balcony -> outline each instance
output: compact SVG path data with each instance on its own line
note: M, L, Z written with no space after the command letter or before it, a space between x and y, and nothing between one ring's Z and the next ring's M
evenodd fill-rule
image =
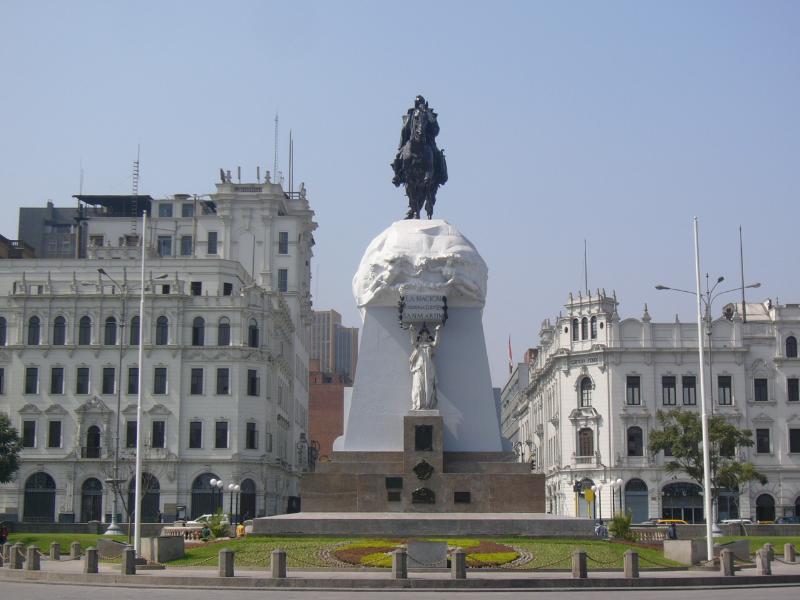
M102 456L102 448L98 447L81 447L81 459L100 459Z

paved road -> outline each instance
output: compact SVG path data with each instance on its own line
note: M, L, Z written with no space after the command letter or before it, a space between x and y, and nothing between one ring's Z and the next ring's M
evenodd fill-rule
M537 591L514 591L490 592L483 590L462 590L451 592L416 590L382 592L374 590L355 591L351 590L337 591L244 590L162 589L156 593L159 600L261 600L368 600L374 598L381 600L409 599L413 596L414 600L456 600L466 597L497 600L518 600L529 597L538 600L578 600L620 600L621 593L633 600L675 600L678 594L681 600L749 600L767 597L771 600L796 600L800 595L799 587L765 587L758 588L703 590L667 590L651 591L631 590L626 592L581 590L547 592ZM2 585L2 597L29 600L84 600L88 597L114 598L114 600L141 600L142 596L154 592L134 587L73 586L32 583L16 583L4 581Z

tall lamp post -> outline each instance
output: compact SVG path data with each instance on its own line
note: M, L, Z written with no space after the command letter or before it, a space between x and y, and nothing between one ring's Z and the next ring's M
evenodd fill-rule
M745 285L720 292L714 293L718 284L724 281L724 277L719 277L713 287L709 289L707 283L705 296L701 291L700 259L699 246L698 219L694 217L693 222L696 292L660 285L655 286L657 290L669 290L689 294L696 297L696 306L701 403L701 422L703 451L704 509L706 525L707 557L709 561L713 560L713 534L712 495L710 464L710 446L708 432L708 417L706 401L705 370L702 309L704 303L709 341L710 337L711 306L714 299L723 294L748 288L755 288L760 287L760 283Z

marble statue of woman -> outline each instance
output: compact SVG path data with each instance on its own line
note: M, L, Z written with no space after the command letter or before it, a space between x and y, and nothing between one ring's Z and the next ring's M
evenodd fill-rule
M432 335L424 323L422 327L418 332L414 326L410 326L413 347L409 360L412 379L412 410L433 410L437 409L436 376L433 358L435 349L439 342L439 331L442 325L437 325Z

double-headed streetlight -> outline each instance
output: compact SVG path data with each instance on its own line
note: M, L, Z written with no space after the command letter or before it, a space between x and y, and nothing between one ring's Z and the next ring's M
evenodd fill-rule
M240 484L229 483L227 487L230 493L229 502L230 507L229 520L230 525L233 526L234 524L234 517L235 513L234 508L234 493L238 495L240 488Z
M622 512L622 487L624 482L621 478L615 479L617 480L612 480L610 484L612 495L612 518L616 515L617 509L617 502L615 496L615 492L618 496L619 502L619 511Z
M219 505L222 510L223 502L224 502L223 497L224 492L223 491L224 485L223 481L215 478L211 478L209 482L212 489L212 506L215 504L214 499L215 492L219 491L220 501ZM212 508L212 513L216 513L216 510Z

